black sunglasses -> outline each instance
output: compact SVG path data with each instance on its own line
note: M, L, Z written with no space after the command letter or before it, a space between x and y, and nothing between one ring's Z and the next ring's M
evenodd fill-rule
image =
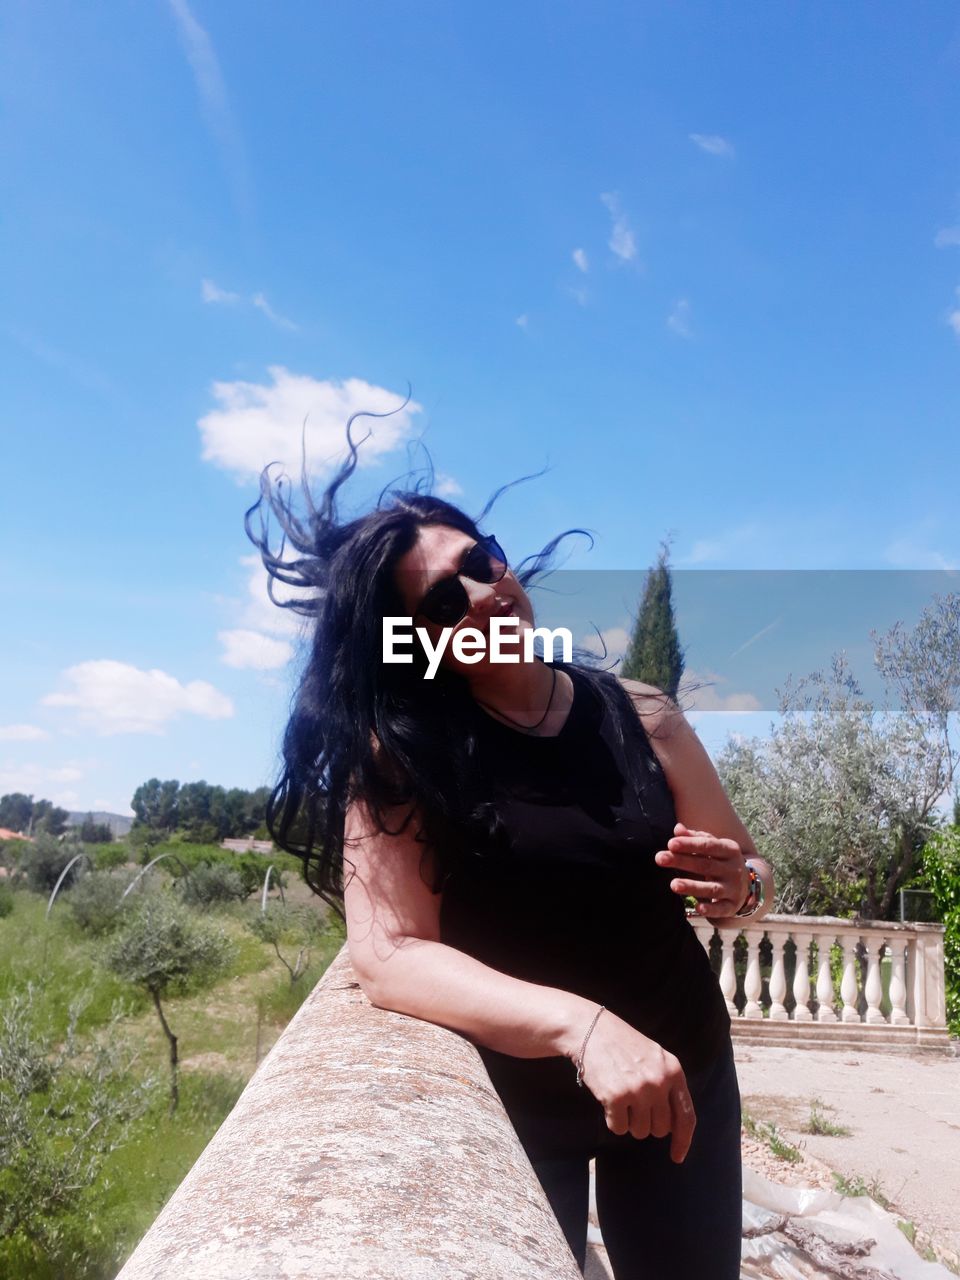
M505 576L508 567L506 555L494 537L490 535L480 539L466 553L457 574L446 577L433 584L421 601L414 616L421 616L438 626L455 626L466 616L470 607L469 596L460 579L461 575L481 584L491 584L499 581Z

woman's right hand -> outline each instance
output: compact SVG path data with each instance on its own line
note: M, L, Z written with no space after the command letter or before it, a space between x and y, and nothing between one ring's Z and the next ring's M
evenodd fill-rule
M583 1056L582 1081L604 1107L607 1127L617 1135L628 1133L638 1139L672 1135L670 1154L674 1163L681 1163L688 1153L696 1124L696 1116L684 1073L678 1058L607 1009L603 1008L587 1041Z

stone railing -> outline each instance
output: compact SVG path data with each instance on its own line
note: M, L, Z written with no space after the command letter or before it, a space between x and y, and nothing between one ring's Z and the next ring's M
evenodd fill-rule
M473 1043L454 1031L372 1006L357 986L344 946L259 1067L238 1102L123 1267L117 1280L428 1280L481 1277L485 1280L582 1280L581 1273Z
M886 1048L915 1047L944 1051L951 1047L946 1022L943 937L944 929L940 924L884 922L770 914L758 923L746 922L741 932L746 944L746 967L740 983L733 948L738 935L733 929L716 930L708 920L690 920L719 973L719 980L737 1036L769 1042ZM764 980L761 971L761 944L766 934L770 953L770 975ZM831 971L831 951L843 964L838 999Z

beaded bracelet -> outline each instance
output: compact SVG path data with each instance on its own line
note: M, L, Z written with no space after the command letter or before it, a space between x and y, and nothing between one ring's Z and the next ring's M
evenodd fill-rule
M594 1028L599 1017L605 1007L601 1005L596 1014L584 1038L578 1057L576 1065L576 1084L582 1088L583 1057L587 1041Z

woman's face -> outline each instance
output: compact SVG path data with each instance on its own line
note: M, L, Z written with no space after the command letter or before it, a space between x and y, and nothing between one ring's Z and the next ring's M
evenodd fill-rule
M489 641L490 620L496 616L512 616L519 619L519 627L504 628L505 652L516 654L523 660L523 632L534 627L534 613L528 597L509 568L499 581L486 584L477 582L458 572L466 554L475 546L476 539L461 531L446 525L420 525L414 546L395 564L395 580L404 605L405 615L413 618L413 626L425 628L433 646L438 645L443 628L417 613L428 590L441 579L456 575L467 596L468 610L465 617L453 627L441 662L442 666L468 675L487 671L491 665L487 653L480 662L462 663L452 651L452 642L456 633L466 628L476 628ZM508 643L515 633L521 637L519 645Z

